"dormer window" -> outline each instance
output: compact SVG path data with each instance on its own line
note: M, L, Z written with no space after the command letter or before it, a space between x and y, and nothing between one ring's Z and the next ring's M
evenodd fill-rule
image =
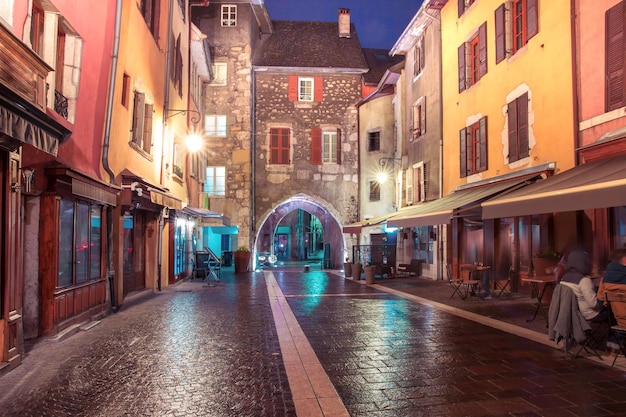
M237 5L221 5L221 27L235 27L237 23Z

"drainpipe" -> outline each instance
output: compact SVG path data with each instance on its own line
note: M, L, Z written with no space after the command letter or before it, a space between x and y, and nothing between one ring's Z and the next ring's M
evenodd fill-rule
M105 119L104 133L102 155L102 162L104 170L108 173L110 183L115 185L115 174L110 167L108 156L109 156L112 112L114 97L119 49L121 25L121 20L122 0L116 0L116 7L113 48L112 50L110 76ZM112 310L117 312L117 307L115 297L115 286L114 284L115 272L113 264L113 210L109 205L106 210L107 234L107 272L109 283Z
M160 185L164 184L165 143L165 134L167 130L167 110L169 107L169 84L171 67L169 58L171 53L171 31L173 23L173 6L174 0L169 0L168 23L168 28L166 34L167 38L166 45L166 52L165 56L166 60L166 68L164 80L164 91L163 120L163 128L161 154L160 177ZM159 214L159 227L157 248L158 254L157 277L157 288L159 292L162 290L162 271L164 219L164 207Z
M255 198L256 194L255 177L255 171L256 165L255 160L256 138L256 74L251 62L251 79L252 83L251 88L252 91L251 96L251 109L250 107L251 115L251 130L250 135L251 145L250 149L251 167L251 175L250 204L251 210L250 219L251 223L250 228L251 232L249 238L250 245L249 246L252 250L253 255L252 257L253 271L256 267L256 246L252 246L253 236L256 237L256 229ZM269 243L273 246L273 241Z

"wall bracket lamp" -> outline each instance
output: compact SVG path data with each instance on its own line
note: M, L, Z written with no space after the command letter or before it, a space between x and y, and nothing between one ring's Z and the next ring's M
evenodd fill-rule
M195 125L200 121L201 115L198 111L194 110L186 109L165 109L165 115L164 119L166 120L170 118L180 114L185 115L189 113L189 117L191 122Z
M389 157L383 157L379 159L379 165L382 167L386 167L389 163L394 164L392 163L397 163L400 165L402 161L402 159Z

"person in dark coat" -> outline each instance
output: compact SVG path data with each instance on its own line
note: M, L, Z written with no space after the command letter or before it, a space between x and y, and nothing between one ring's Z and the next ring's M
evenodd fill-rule
M621 249L616 251L610 263L608 264L603 280L605 283L626 284L626 249Z
M566 271L562 278L561 283L571 288L574 292L578 300L579 309L586 320L597 322L607 320L608 314L603 302L597 300L597 290L589 275L590 269L590 258L587 252L580 250L575 250L568 255L566 267Z

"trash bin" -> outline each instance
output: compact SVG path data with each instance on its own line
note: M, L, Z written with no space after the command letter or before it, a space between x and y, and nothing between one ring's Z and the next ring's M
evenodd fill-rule
M226 251L222 253L222 265L228 267L232 266L233 252L231 251Z

